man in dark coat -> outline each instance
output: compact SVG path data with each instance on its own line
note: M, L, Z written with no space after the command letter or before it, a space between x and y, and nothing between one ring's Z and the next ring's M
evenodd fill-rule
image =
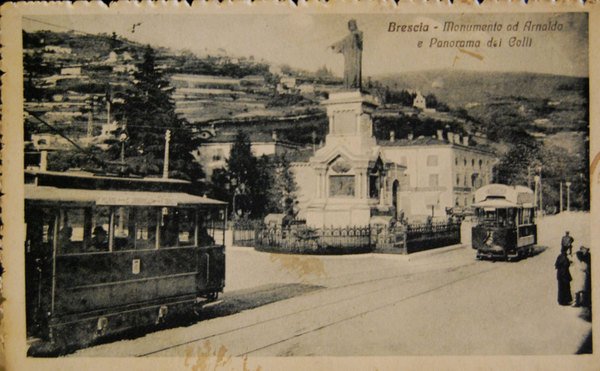
M561 254L557 258L555 264L555 269L557 270L558 292L558 303L561 305L570 305L573 299L572 298L570 284L572 277L569 270L569 267L571 263L567 255L568 248L561 248Z
M561 249L567 249L569 255L572 255L572 245L574 241L573 237L571 236L569 231L566 231L564 236L562 237L561 242Z

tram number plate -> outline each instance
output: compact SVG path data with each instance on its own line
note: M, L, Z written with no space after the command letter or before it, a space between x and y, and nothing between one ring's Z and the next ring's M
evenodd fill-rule
M141 262L140 259L133 259L132 262L132 273L135 274L139 274L140 272L140 266Z

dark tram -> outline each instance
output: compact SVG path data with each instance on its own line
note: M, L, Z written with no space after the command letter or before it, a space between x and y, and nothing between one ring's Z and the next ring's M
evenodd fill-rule
M510 260L527 256L533 254L534 246L537 242L537 228L535 222L534 193L531 189L521 186L510 186L499 184L491 184L476 190L474 207L477 221L472 230L472 247L477 250L477 259L488 258Z
M68 172L26 171L25 198L26 244L26 304L27 332L30 351L41 344L46 348L83 347L99 339L128 330L157 325L183 314L189 314L216 298L223 290L225 282L225 256L224 243L226 203L190 194L190 183L182 180L150 178L127 178Z

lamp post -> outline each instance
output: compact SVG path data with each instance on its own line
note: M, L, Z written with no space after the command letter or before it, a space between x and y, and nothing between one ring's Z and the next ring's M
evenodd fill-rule
M567 188L567 210L569 213L570 209L570 190L571 182L566 182L565 184Z
M563 185L562 181L558 184L560 185L559 190L559 212L560 214L563 210L563 189L562 185Z
M119 140L121 144L120 160L121 166L121 173L124 174L126 170L125 155L125 145L129 138L127 131L126 123L124 123L120 134L119 136Z
M171 135L171 132L168 128L165 133L165 151L164 155L163 172L163 178L166 179L168 178L169 166L169 151Z
M538 187L540 179L541 178L537 175L535 175L534 178L534 205L538 210L539 212L538 193Z
M538 168L539 174L539 204L540 214L543 215L543 193L542 174L542 167L541 164Z

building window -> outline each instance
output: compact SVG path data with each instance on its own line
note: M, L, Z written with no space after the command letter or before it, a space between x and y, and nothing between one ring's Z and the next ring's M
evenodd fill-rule
M458 157L455 157L455 164L457 167L458 163Z
M475 167L475 161L473 158L471 161L472 167Z
M460 176L461 175L457 174L456 179L456 184L457 186L460 185Z
M455 206L457 206L458 208L459 204L459 199L457 196L455 199Z
M429 187L438 187L439 185L439 178L438 174L430 174L429 177Z
M331 197L351 197L355 195L355 180L353 175L333 175L329 177L330 187L330 191L329 193Z
M429 155L427 158L427 166L437 166L438 164L438 156L436 155Z
M465 158L464 157L463 162L464 166L467 166L467 159Z

